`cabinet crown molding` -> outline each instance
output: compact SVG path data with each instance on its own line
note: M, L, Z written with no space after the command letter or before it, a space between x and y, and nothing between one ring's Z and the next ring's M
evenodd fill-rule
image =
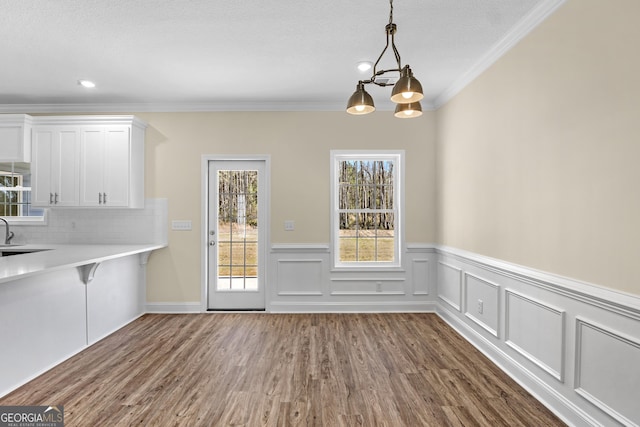
M75 116L33 116L32 118L34 126L45 125L57 125L61 124L70 125L130 125L144 129L147 127L147 123L133 115L77 115Z

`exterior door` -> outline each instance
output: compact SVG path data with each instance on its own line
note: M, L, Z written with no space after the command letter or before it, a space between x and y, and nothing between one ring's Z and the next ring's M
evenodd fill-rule
M210 160L208 167L208 310L265 310L264 267L266 256L266 241L265 237L267 209L265 192L269 190L265 184L266 160Z

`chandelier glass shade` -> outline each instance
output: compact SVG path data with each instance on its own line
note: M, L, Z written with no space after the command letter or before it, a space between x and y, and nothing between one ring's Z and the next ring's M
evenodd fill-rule
M424 98L422 86L419 81L415 78L409 65L402 66L400 55L395 45L394 37L398 27L393 22L393 0L390 0L390 7L389 24L385 26L386 36L386 44L374 65L371 78L367 80L360 80L353 95L349 98L346 111L351 114L358 115L368 114L376 110L372 96L363 88L368 84L374 84L380 86L394 86L390 100L397 104L394 116L402 118L411 118L420 116L423 112L419 101ZM397 68L382 70L377 69L378 64L390 45L392 49L397 63ZM378 77L391 72L399 73L399 78L396 83L389 83L387 79L376 81Z

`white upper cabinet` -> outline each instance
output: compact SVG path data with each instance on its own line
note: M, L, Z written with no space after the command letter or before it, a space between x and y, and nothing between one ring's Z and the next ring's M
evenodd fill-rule
M130 208L144 208L144 135L146 124L132 116L62 116L60 117L39 117L34 119L33 144L34 153L38 152L37 159L32 168L33 180L33 205L64 206L56 201L57 188L54 183L59 178L66 182L74 176L75 190L75 201L65 206ZM77 159L77 163L61 167L64 172L55 173L58 146L51 144L52 150L47 151L45 140L66 141L73 138L63 133L73 131L75 144L72 150L70 144L64 146L70 150L66 155ZM48 184L45 176L52 173L54 177ZM52 165L48 166L45 157L51 159ZM58 193L58 200L62 200L62 196Z
M0 162L31 162L31 132L32 120L31 116L23 114L0 114Z
M98 127L90 129L83 129L81 139L81 156L80 205L85 206L98 206L125 207L129 206L129 194L131 150L130 128L125 126L114 126L112 127Z
M32 136L32 146L33 154L31 170L32 176L32 206L79 206L79 183L80 133L78 127L53 126L35 127Z

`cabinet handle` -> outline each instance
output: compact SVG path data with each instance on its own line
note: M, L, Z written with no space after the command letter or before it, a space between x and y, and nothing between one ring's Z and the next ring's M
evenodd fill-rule
M99 193L99 204L102 204L102 193Z
M52 204L53 204L53 193L50 193L50 199L49 203Z
M54 193L54 203L57 204L58 204L58 193Z
M107 194L105 193L103 193L103 203L106 204L107 202Z

